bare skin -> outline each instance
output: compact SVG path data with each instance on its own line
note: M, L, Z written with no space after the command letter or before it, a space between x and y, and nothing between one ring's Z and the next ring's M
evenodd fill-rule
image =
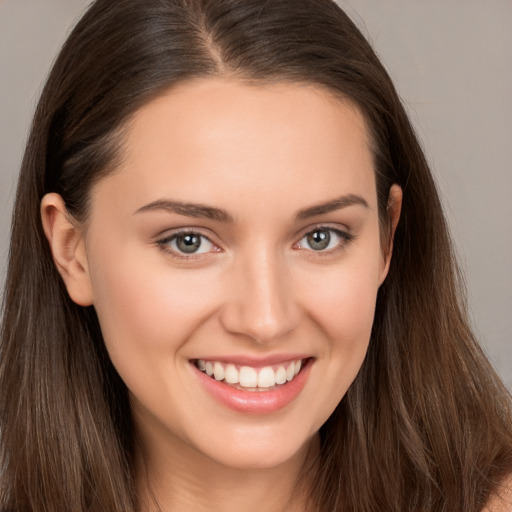
M367 352L378 286L386 279L392 245L382 247L375 180L367 129L358 110L320 88L298 84L249 85L230 80L204 79L177 86L138 111L127 128L121 167L92 187L91 208L84 226L69 218L61 198L53 193L42 199L43 224L54 258L72 299L82 305L95 305L109 355L130 392L139 443L138 484L145 512L302 512L307 509L296 485L302 466L310 467L318 452L318 432L354 380ZM229 357L257 369L301 359L301 387L277 406L260 411L232 408L210 392L208 377L198 367L198 360L215 361L227 367ZM392 186L387 212L394 230L400 216L401 188ZM298 489L307 494L309 478L303 479ZM293 380L274 389L292 389Z
M505 480L495 496L491 497L483 512L512 512L512 476L511 476Z
M264 470L219 467L215 461L199 459L192 449L186 454L179 450L180 459L173 458L173 465L158 457L152 462L148 453L139 453L139 474L143 476L138 482L144 510L150 512L158 512L167 510L160 504L169 504L171 510L191 510L205 512L212 510L243 510L249 512L257 512L263 507L270 512L302 512L306 509L307 488L295 484L299 481L308 484L309 480L307 476L299 480L301 468L305 467L314 470L314 461L319 449L318 439L315 435L315 439L282 465ZM186 459L181 459L184 454Z

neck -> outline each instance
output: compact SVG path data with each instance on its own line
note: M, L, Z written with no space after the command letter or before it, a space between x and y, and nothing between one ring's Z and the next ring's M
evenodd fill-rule
M141 500L141 512L203 512L214 510L221 512L259 512L264 506L265 512L305 512L307 495L312 479L308 478L319 450L319 439L316 435L297 453L290 459L275 467L241 468L228 467L215 461L196 451L193 447L168 440L164 449L158 442L158 451L153 443L148 443L141 439L137 455L137 483Z

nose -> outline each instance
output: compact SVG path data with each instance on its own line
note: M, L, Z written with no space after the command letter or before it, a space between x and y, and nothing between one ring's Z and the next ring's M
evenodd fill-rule
M294 293L290 270L286 263L285 258L268 249L262 249L250 253L236 261L225 291L227 299L222 309L220 317L223 328L231 334L247 337L260 344L266 344L282 339L294 331L300 321L300 310Z

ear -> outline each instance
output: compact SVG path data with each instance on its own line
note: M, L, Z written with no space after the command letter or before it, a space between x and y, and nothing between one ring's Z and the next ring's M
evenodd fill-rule
M389 231L385 247L383 247L383 258L379 285L383 283L388 273L393 250L393 242L395 233L400 217L403 193L401 187L395 183L390 189L387 206L387 210Z
M83 231L78 223L69 213L61 196L55 193L51 193L44 196L41 202L41 216L43 228L51 249L52 255L57 269L65 283L70 298L76 303L83 306L88 306L92 304L93 300L92 288L89 276Z

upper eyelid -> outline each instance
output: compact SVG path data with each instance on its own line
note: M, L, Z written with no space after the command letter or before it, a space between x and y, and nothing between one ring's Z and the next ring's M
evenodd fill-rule
M204 234L201 230L196 228L192 229L180 228L170 232L167 230L160 235L156 237L155 243L162 248L171 241L175 240L178 236L188 234L192 234L197 235L205 239L216 248L216 251L209 251L206 253L198 253L200 254L191 253L188 255L183 254L180 252L173 249L167 248L166 250L173 253L180 255L186 258L192 258L195 256L202 256L203 254L207 254L211 252L223 252L222 244L220 244L214 240L213 240L211 236Z
M181 229L170 233L166 236L160 237L156 239L155 244L159 249L173 258L179 260L191 262L195 260L200 260L206 256L216 252L223 252L223 250L219 244L211 240L212 239L197 230L185 229ZM197 235L205 239L213 246L214 250L209 250L205 252L201 252L197 253L193 252L188 254L170 247L168 244L173 241L179 236L184 234L192 234Z
M219 237L206 234L202 228L193 226L191 227L177 228L173 230L166 230L164 231L156 237L156 242L161 243L168 242L181 234L194 234L203 237L218 248L222 249L222 244L215 240ZM326 230L334 232L340 236L353 237L351 231L347 226L331 225L327 223L321 223L303 228L293 236L293 244L297 244L299 242L306 236L316 230Z
M353 236L352 230L348 226L344 225L324 223L319 223L312 226L309 226L300 230L295 236L298 241L308 234L318 230L327 230L335 232L349 236Z
M215 245L219 245L214 240L212 236L208 234L205 234L201 228L179 228L174 230L165 230L155 237L157 242L169 241L180 235L187 234L193 234L198 235L206 239Z
M297 246L308 234L317 230L325 229L336 233L336 235L339 239L335 246L327 249L315 250L313 248L301 247L297 247L296 250L301 253L305 258L312 259L315 261L321 261L322 258L332 258L339 254L343 254L353 242L356 238L356 234L350 233L347 229L346 231L338 228L328 227L318 227L306 232L294 245Z
M307 230L303 235L299 237L297 243L304 239L308 235L317 231L330 231L334 233L338 236L345 239L351 239L355 237L349 230L337 228L330 226L319 226L312 229Z

